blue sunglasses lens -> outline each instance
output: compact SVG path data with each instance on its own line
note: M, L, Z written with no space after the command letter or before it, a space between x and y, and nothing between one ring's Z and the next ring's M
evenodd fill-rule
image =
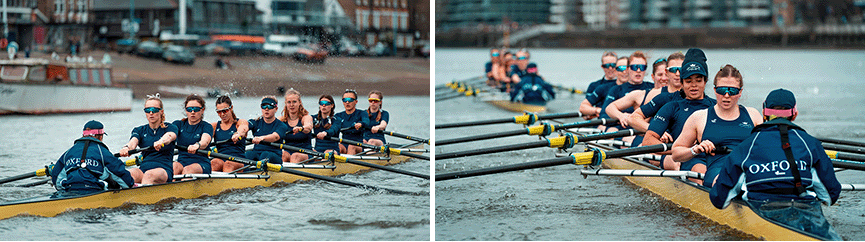
M492 53L491 56L494 57L498 57L499 55L499 53Z
M268 104L265 104L261 105L261 108L264 109L275 109L276 107L276 106Z
M522 57L517 57L518 60L525 60L528 58L524 56L520 56Z
M631 65L629 66L631 70L636 71L645 71L647 69L647 65L643 64L634 64L636 65Z
M679 66L675 67L669 67L668 66L667 71L671 73L675 73L680 72L681 67L677 67Z
M189 112L198 112L202 110L202 107L186 107L186 111Z
M615 63L608 63L606 64L602 64L601 67L604 68L612 68L616 67Z
M352 102L357 100L354 98L343 98L342 101L345 102Z
M322 100L318 103L323 106L331 105L332 103L326 100Z
M157 107L148 107L150 108L145 108L144 111L146 113L156 113L160 111L161 109Z
M624 72L627 68L628 67L623 65L621 66L616 66L616 70L620 72Z
M741 89L740 88L732 87L716 87L715 90L716 93L720 95L723 95L728 94L732 96L734 95L738 95L739 94Z

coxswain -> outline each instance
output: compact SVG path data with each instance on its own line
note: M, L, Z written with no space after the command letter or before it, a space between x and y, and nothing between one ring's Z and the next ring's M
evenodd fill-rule
M363 110L356 109L358 95L354 89L346 89L342 96L342 100L345 110L336 114L335 117L340 121L339 125L340 132L343 139L358 141L362 141L363 137L362 122L361 124ZM340 153L353 155L362 152L362 147L353 145L349 145L340 143Z
M103 125L100 121L91 120L84 125L82 138L75 140L74 145L68 150L53 164L49 166L49 173L57 191L51 198L75 196L88 194L106 190L126 188L133 186L134 179L126 169L124 163L113 155L102 141L105 134Z
M373 89L368 96L369 108L362 112L361 118L362 118L361 122L365 130L363 134L363 141L364 143L376 146L382 146L386 144L386 141L383 132L386 128L389 121L389 113L382 109L383 101L383 96L382 92Z
M197 150L206 149L209 145L212 139L213 129L212 125L203 121L203 116L205 109L205 100L196 94L190 94L184 102L184 109L186 117L180 120L176 120L172 124L178 128L177 139L177 145L187 146L186 152L180 152L178 156L177 161L173 163L174 175L189 174L211 174L211 165L210 160L205 156L197 154Z
M246 142L243 136L249 131L248 120L238 119L233 109L233 105L229 96L224 95L217 98L215 103L216 112L220 120L211 124L214 130L214 134L213 138L215 142L226 141L215 146L216 152L240 158L246 158L244 154L246 150ZM233 161L226 161L214 157L211 161L211 167L213 171L219 171L228 173L233 172L243 167L244 164Z
M518 102L528 104L544 106L549 101L555 98L555 93L552 86L546 82L544 80L541 76L539 76L536 64L532 63L527 65L526 72L519 83L516 83L510 95L512 102Z
M715 153L715 149L725 146L733 146L737 145L750 135L751 129L763 122L761 115L755 108L742 106L737 103L742 95L743 79L739 71L734 67L728 64L721 69L716 75L714 81L717 103L713 106L706 109L696 111L686 120L681 133L674 142L672 150L672 160L681 163L680 170L688 170L700 173L705 173L705 180L694 180L706 187L712 187L712 181L722 166L718 160L725 155ZM691 66L687 62L684 67L688 70Z
M142 152L141 165L137 168L130 169L130 172L136 183L140 183L145 185L169 182L173 176L173 160L175 145L174 141L177 139L178 128L173 124L165 122L165 118L163 104L158 93L155 95L149 95L145 102L144 109L145 115L148 122L147 124L134 128L131 133L131 137L127 144L123 146L119 153L123 158L129 156L128 150L139 147L152 147L152 150L146 150Z
M797 116L796 103L793 93L784 89L776 89L769 93L763 105L763 123L755 127L750 134L721 161L720 171L710 192L710 199L713 205L720 209L726 208L732 199L740 197L748 203L752 210L773 221L817 235L821 240L842 240L824 216L821 207L821 202L827 205L835 204L841 192L841 185L836 178L832 163L820 142L793 123Z
M658 110L657 114L652 117L640 146L644 146L674 142L681 132L685 123L690 115L696 111L710 107L716 103L715 100L705 95L705 90L707 74L706 65L706 57L702 50L695 48L688 50L683 62L691 66L688 71L681 71L682 89L677 92L684 97L680 100L667 103ZM658 153L664 155L663 160L656 164L662 169L671 170L679 170L680 163L673 160L670 151Z
M252 131L251 141L255 144L252 150L245 152L245 157L256 161L265 160L270 163L279 164L283 163L281 156L283 151L279 148L259 143L262 141L271 142L281 142L283 135L287 132L288 128L284 122L279 121L275 115L278 109L277 100L275 96L268 95L263 97L260 104L262 116L248 120L249 131ZM246 136L245 132L242 136Z
M611 88L627 82L628 78L627 65L628 57L624 56L615 61L615 66L613 70L615 73L616 78L611 81L605 82L596 86L591 92L587 91L586 98L580 104L579 110L583 118L587 120L598 118L602 111L601 107L604 102L608 92Z
M285 144L291 146L307 150L313 150L311 141L313 137L311 133L313 130L313 118L303 106L300 92L292 88L285 93L285 107L283 110L283 115L279 118L281 122L285 123L288 129L283 138ZM282 162L299 163L309 158L307 154L286 150L282 150Z

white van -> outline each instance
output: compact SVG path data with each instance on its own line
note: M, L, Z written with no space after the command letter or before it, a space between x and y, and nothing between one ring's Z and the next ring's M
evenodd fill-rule
M266 54L279 55L286 56L290 56L296 53L301 44L301 37L294 35L271 35L267 37L265 42L263 46L263 52Z

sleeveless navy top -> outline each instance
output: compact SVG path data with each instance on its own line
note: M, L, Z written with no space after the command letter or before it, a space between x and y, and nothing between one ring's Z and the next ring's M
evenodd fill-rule
M724 120L718 117L713 107L708 108L706 123L701 140L710 140L716 148L727 146L731 148L737 145L750 136L752 129L755 127L747 109L743 106L739 105L739 117L732 121ZM710 167L716 161L726 155L721 155L717 154L713 156L706 154L706 159L707 167Z
M312 115L313 121L313 127L312 137L315 138L315 145L314 149L319 152L323 152L327 150L333 150L339 153L339 147L338 142L327 139L325 140L317 139L317 134L321 132L327 132L327 135L333 137L338 137L338 121L335 116L333 117L320 119L317 114ZM331 128L324 128L330 123Z
M288 121L284 122L288 127L288 128L283 138L285 144L299 148L310 150L312 150L312 145L311 143L312 135L307 133L301 132L293 133L292 131L294 127L302 127L302 118L299 118L295 124L288 123Z
M216 152L229 155L243 157L245 152L246 142L244 138L240 140L235 142L228 142L220 144L216 146ZM216 127L214 134L214 142L222 141L231 139L232 135L237 132L237 119L235 122L229 129L225 130L221 129L221 120L217 122Z

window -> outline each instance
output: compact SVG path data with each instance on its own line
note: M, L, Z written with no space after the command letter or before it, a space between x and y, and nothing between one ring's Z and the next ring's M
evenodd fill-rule
M408 14L406 13L401 13L400 16L400 29L403 30L407 30L408 28Z
M107 85L109 86L112 85L111 80L111 73L109 69L103 69L102 72L103 82Z
M380 15L379 11L373 11L373 28L377 28L376 29L380 28Z
M23 66L3 66L1 71L0 69L0 76L3 80L16 81L23 81L25 78L26 73L27 75L27 67Z
M30 81L36 81L40 82L45 81L46 77L46 70L44 66L35 66L31 68L29 78Z

